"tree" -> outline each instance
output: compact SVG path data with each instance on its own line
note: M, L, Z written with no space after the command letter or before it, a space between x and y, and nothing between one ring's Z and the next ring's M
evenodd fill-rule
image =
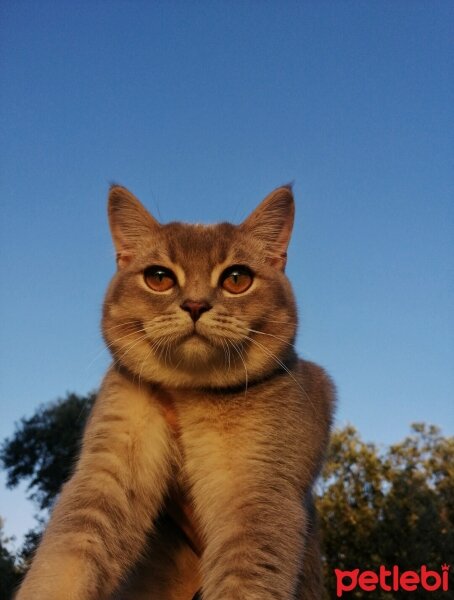
M0 600L7 600L12 597L13 592L17 587L21 578L21 573L19 569L16 565L15 557L9 550L7 546L10 540L4 536L3 529L3 521L0 517Z
M417 570L423 564L437 571L444 562L454 566L454 438L444 438L436 427L418 424L412 426L411 434L400 443L383 449L363 441L354 427L348 426L333 433L328 458L318 484L317 502L323 539L324 565L329 598L336 598L334 569L351 570L355 568L377 570L380 565L398 565L401 570ZM7 483L11 488L26 480L31 497L46 516L64 482L69 477L78 453L80 440L95 394L82 397L70 393L66 398L40 407L32 417L21 421L11 439L6 439L0 450L0 459L7 473ZM27 534L25 543L19 555L19 565L25 564L39 540L43 523ZM374 600L409 599L408 592L377 592L372 593ZM370 593L357 590L348 595L352 598L371 598ZM411 592L411 599L427 598L427 592ZM446 594L430 594L434 600L446 598Z
M330 599L336 597L334 569L351 570L356 568L378 571L380 565L398 565L401 570L418 570L423 564L439 572L442 563L454 564L454 438L442 438L438 427L414 424L410 435L402 442L380 452L375 445L363 443L354 427L349 426L333 434L329 454L319 485L318 507L323 535L325 567ZM408 598L408 592L381 592L376 590L373 599ZM369 593L358 589L349 597L361 598L370 597ZM413 591L411 598L427 598L427 591ZM446 593L432 592L430 598L446 598Z
M27 568L34 551L40 540L48 514L62 485L70 475L78 455L80 442L87 418L96 396L93 392L84 397L72 393L62 399L40 406L32 417L20 421L12 438L6 439L0 448L0 461L7 474L7 486L13 488L23 481L28 482L29 498L35 502L42 514L36 516L37 526L27 532L22 546L16 558L16 568L23 573ZM0 600L11 597L0 595Z
M0 460L7 473L7 486L13 488L23 480L28 482L29 498L35 501L42 511L50 508L63 483L70 476L79 451L79 446L83 430L90 410L95 398L94 392L84 397L72 393L55 402L40 406L31 418L21 420L12 438L5 440L0 450Z

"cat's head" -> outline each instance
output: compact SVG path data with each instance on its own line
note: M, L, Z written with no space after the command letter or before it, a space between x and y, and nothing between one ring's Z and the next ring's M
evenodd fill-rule
M294 210L292 190L288 186L275 189L242 224L193 225L176 222L160 225L129 191L120 186L112 186L109 196L109 221L117 255L117 271L108 289L103 310L103 334L116 362L126 368L138 379L174 387L222 387L243 385L262 378L279 368L292 354L296 328L296 308L290 284L284 273L287 249L293 224Z

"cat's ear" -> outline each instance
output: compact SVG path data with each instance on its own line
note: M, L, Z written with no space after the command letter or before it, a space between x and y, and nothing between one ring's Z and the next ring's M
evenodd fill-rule
M109 192L108 203L108 212L110 228L116 251L117 266L120 269L126 266L136 254L138 248L145 238L153 234L156 230L160 228L160 224L155 220L135 196L124 187L117 185L112 185Z
M242 230L259 239L265 244L269 258L270 263L275 267L284 271L286 265L287 255L287 250L290 240L294 219L294 202L292 188L290 184L276 189L267 196L261 203L247 218L240 226Z

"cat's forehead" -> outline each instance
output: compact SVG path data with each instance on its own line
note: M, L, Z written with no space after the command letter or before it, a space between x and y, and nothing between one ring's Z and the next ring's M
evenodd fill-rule
M201 267L202 265L209 267L224 262L230 258L245 256L243 244L237 227L229 223L224 223L212 225L173 223L162 226L162 246L161 250L165 252L171 262L189 267L196 266Z

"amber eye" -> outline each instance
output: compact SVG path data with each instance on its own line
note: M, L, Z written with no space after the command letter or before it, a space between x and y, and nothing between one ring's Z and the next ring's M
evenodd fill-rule
M225 270L221 276L220 283L223 289L233 294L240 294L246 291L251 285L253 281L253 275L250 269L244 266L235 265Z
M167 291L176 284L176 278L173 272L165 267L155 266L150 266L144 270L144 280L148 287L154 291L161 292Z

